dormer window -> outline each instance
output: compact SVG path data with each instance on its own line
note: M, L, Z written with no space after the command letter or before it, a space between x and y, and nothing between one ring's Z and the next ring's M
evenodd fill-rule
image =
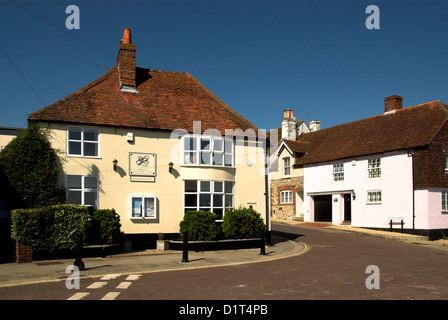
M286 176L290 176L291 167L290 166L290 157L285 157L287 158L283 158L283 175Z

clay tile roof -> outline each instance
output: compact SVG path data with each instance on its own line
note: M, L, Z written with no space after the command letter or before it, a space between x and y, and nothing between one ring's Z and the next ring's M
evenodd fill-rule
M193 133L193 121L201 121L202 132L208 129L218 129L223 136L226 129L240 129L244 132L248 129L258 130L255 126L220 100L189 73L172 72L140 68L136 68L137 93L124 92L120 91L117 67L115 66L99 78L72 94L28 116L31 121L39 121L104 126L112 126L173 131L177 129L184 129Z
M394 151L426 146L430 143L448 120L448 106L438 100L415 106L399 109L394 112L381 114L376 116L304 134L299 137L299 141L308 142L306 149L306 154L296 159L295 164L302 165L349 158L366 155L371 155Z

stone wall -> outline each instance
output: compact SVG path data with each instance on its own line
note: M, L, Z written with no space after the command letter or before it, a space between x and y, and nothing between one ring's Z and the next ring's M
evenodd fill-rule
M304 213L296 213L296 202L297 192L303 192L303 176L301 177L296 177L277 179L271 180L270 186L271 202L271 208L270 212L272 217L274 218L289 219L293 219L303 214ZM289 204L280 204L280 192L285 190L293 190L293 203Z

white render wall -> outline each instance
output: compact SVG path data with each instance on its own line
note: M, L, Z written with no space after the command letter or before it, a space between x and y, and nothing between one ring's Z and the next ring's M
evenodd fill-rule
M428 190L415 190L415 204L416 219L415 228L418 229L430 230L431 229L444 229L448 228L448 213L442 211L442 189L430 189Z
M413 192L412 169L412 157L408 155L407 151L398 151L379 155L355 158L313 165L305 165L304 170L304 220L314 222L314 205L312 196L319 194L332 194L332 223L339 226L344 218L344 204L342 194L350 193L355 194L355 200L351 199L351 225L361 227L389 228L388 222L391 217L403 219L405 223L405 228L412 228L413 218ZM368 178L368 159L381 157L381 178ZM344 163L344 181L333 182L333 163ZM382 194L382 204L367 204L367 192L381 190Z

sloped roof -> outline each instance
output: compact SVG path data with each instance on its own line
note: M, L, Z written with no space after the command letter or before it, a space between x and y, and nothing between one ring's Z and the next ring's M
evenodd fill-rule
M295 164L302 165L337 160L366 155L370 155L399 150L414 148L429 145L448 119L448 106L437 100L428 103L396 110L393 112L385 113L372 117L304 134L299 137L298 141L305 142L306 154L300 157L296 157Z
M226 129L240 129L244 132L248 129L258 130L254 125L229 107L191 75L187 73L163 71L150 69L136 68L137 93L124 92L120 91L117 67L115 66L99 78L72 94L60 100L29 115L29 120L38 121L80 124L102 126L111 126L172 131L176 129L184 129L193 133L193 121L201 121L202 132L208 129L218 129L223 136Z

